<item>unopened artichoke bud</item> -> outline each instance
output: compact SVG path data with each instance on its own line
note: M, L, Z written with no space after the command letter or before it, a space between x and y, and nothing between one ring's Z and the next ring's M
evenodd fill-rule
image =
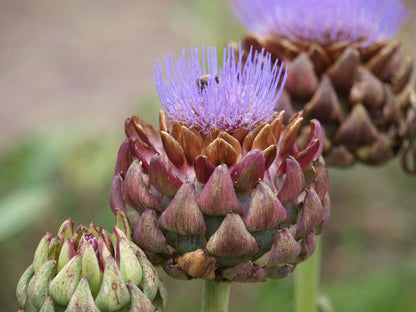
M73 221L69 219L63 223L55 238L49 232L42 238L35 252L33 263L27 269L19 280L16 293L20 311L39 311L43 312L66 311L82 311L87 312L128 310L133 311L148 312L163 311L166 301L166 290L156 271L146 259L144 252L129 239L125 232L117 227L113 228L114 234L110 234L102 228L92 224L88 227L78 226L75 230ZM117 220L128 220L124 213L118 213Z
M411 14L400 0L354 0L344 1L330 0L276 1L264 0L255 1L247 0L232 0L232 9L239 20L250 31L244 40L243 47L253 46L257 49L265 48L275 58L283 59L288 65L288 77L279 108L287 111L285 118L289 118L297 111L304 110L305 122L317 118L323 126L325 137L323 152L327 165L341 167L351 165L357 162L374 165L382 164L391 159L411 143L416 146L415 139L411 137L412 117L416 109L411 103L412 92L415 80L414 59L405 55L400 42L391 39L404 27ZM404 168L410 172L408 163L412 156L409 151L404 157ZM302 131L306 136L310 128L306 123ZM406 140L413 140L406 145Z
M128 217L134 242L143 249L152 263L161 265L170 276L183 280L198 278L209 280L249 282L262 281L268 277L281 278L292 272L297 264L310 256L314 249L315 238L327 224L330 212L328 192L328 175L321 155L323 134L319 122L315 120L310 121L310 135L301 146L297 143L303 118L300 113L293 116L287 125L283 126L284 112L276 113L274 109L286 79L286 68L279 62L272 63L271 55L263 52L248 51L248 59L243 63L243 51L234 52L229 46L225 51L223 67L218 70L216 49L212 47L202 50L202 61L198 56L198 50L192 49L188 60L185 54L175 63L172 56L165 57L166 82L159 62L154 69L156 85L164 110L160 112L160 131L136 116L128 118L125 124L127 139L120 145L110 197L113 212L123 211Z

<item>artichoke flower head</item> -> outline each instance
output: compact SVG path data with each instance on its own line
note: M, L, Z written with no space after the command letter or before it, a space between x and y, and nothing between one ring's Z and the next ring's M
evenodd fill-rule
M285 67L267 53L260 51L226 48L220 70L215 47L201 48L201 52L192 48L188 57L184 54L175 62L172 55L165 57L164 67L158 62L154 68L156 86L164 110L160 112L159 131L137 116L127 118L125 126L127 138L120 146L110 196L110 204L114 212L122 211L128 216L134 240L154 264L160 264L170 276L180 279L200 278L209 280L250 282L263 281L268 277L281 278L292 272L297 264L310 256L315 249L316 237L323 229L329 219L328 175L320 154L322 149L322 132L319 122L312 119L310 135L300 146L297 141L302 118L301 113L295 115L283 126L284 112L276 112L276 107L287 76Z
M416 168L411 168L411 157L416 158L416 131L414 125L416 121L416 105L412 94L414 86L415 72L413 58L405 56L401 44L394 38L410 19L411 11L399 0L350 0L346 1L330 0L306 0L298 1L276 0L233 0L231 6L238 19L249 31L243 42L244 47L253 46L259 49L264 48L275 58L283 60L288 64L289 74L280 105L286 110L287 119L299 110L304 109L306 120L318 119L322 124L325 135L323 154L328 165L340 167L351 165L358 162L374 165L383 164L398 154L400 150L404 150L403 157L404 167L407 171L416 173ZM307 126L302 132L308 132Z

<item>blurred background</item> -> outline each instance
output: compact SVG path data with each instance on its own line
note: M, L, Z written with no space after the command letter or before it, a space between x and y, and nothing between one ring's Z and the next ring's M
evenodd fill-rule
M228 39L241 39L245 30L233 16L225 0L198 1L192 0L112 1L108 0L60 1L0 0L0 211L0 311L16 311L15 287L20 276L31 263L36 245L46 231L56 233L59 226L69 216L78 224L88 224L91 220L110 229L114 220L107 201L118 147L124 138L124 119L134 113L155 124L160 106L154 86L152 68L157 59L170 52L178 56L183 48L204 44L215 44L222 49ZM332 219L324 236L324 250L322 268L322 294L330 299L337 312L374 311L416 311L416 179L403 174L397 160L382 168L357 167L346 170L331 170ZM230 311L291 311L293 276L285 279L258 284L235 284L232 290ZM173 280L161 272L169 287L169 311L199 311L202 288L200 281L182 282ZM416 55L416 22L413 18L400 36L408 54ZM407 4L416 10L416 3L408 0Z

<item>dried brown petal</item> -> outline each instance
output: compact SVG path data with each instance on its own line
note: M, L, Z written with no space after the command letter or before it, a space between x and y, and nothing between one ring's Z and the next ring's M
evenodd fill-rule
M294 116L292 120L284 130L284 132L282 140L280 144L280 156L283 157L287 155L292 149L298 136L299 132L303 119L304 118L300 117Z
M203 139L202 138L198 133L196 133L190 129L183 127L182 130L182 141L181 143L186 155L187 159L192 163L195 158L199 155L201 154L202 150Z
M219 138L223 139L232 146L238 156L239 155L242 153L241 145L239 141L235 138L226 132L222 131L223 132L220 132L217 138Z
M160 110L159 113L159 119L160 131L164 131L167 132L168 130L166 119L166 115L164 111L162 110Z
M178 168L182 168L186 163L185 153L184 152L181 146L169 133L162 131L160 132L163 146L166 153L169 159L173 164L175 166Z
M217 138L213 141L206 147L204 152L207 157L210 163L216 166L220 164L224 163L228 165L232 165L236 163L237 159L237 155L236 151L231 144L220 138Z
M253 150L256 149L264 150L265 149L272 145L277 143L277 141L272 130L271 126L267 123L256 136L254 140L253 141L251 149Z
M266 124L261 124L251 131L248 134L245 138L243 142L243 151L246 153L250 151L252 147L253 142L257 135L265 125Z
M132 118L134 122L134 126L137 131L140 138L144 142L155 149L156 151L160 151L162 150L162 146L159 132L149 123L148 123L139 117L137 116L132 116Z
M269 168L273 163L276 158L277 154L277 147L276 145L272 145L263 151L263 152L265 159L265 170L268 170Z
M279 141L282 129L283 121L284 121L285 111L281 111L279 114L279 116L275 118L271 124L270 123L271 130L275 138L275 143L277 143Z
M181 269L189 275L196 278L201 278L207 280L211 280L215 279L216 259L208 255L206 251L201 249L194 250L196 251L186 253L177 257L176 261L179 265Z

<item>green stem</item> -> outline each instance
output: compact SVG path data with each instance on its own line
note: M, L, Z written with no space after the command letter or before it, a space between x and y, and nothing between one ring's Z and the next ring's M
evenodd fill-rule
M295 271L295 312L318 312L319 281L320 277L320 263L321 257L320 238L318 237L316 249L313 255L303 263L298 265Z
M231 282L224 282L218 283L213 281L205 280L204 283L202 306L201 312L227 312L228 310L229 298L231 286Z

